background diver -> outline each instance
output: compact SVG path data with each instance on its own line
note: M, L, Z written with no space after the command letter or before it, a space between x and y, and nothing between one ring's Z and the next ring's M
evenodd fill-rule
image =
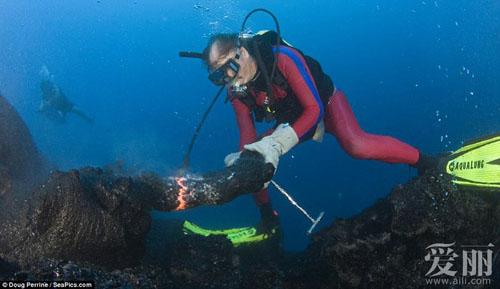
M321 142L325 131L335 136L343 149L353 158L382 161L388 163L407 164L418 169L419 174L423 174L426 170L437 166L437 158L423 154L416 148L393 137L368 133L360 127L343 91L336 87L329 76L325 74L318 62L287 43L275 31L266 31L258 34L216 34L211 37L201 56L209 71L209 78L215 85L223 85L227 87L228 97L234 109L240 133L239 147L240 152L229 154L225 159L226 166L231 166L239 157L242 150L250 150L262 154L267 162L273 164L275 171L278 166L279 158L299 143L312 139ZM259 192L254 193L254 198L260 210L261 222L259 227L268 233L279 227L278 214L272 209L266 184ZM257 135L254 121L275 121L275 126L261 136Z
M66 115L69 113L73 113L89 123L93 123L93 119L77 108L75 106L66 96L58 86L54 83L53 78L46 66L43 66L39 73L41 78L40 85L42 93L42 99L38 111L51 120L60 123L64 123L66 120Z

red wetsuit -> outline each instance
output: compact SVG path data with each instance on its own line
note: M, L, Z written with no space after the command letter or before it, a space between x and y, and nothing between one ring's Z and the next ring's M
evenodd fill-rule
M301 141L309 139L315 130L318 123L323 119L326 132L335 136L345 151L351 156L358 159L365 159L378 160L390 163L401 163L413 165L419 160L419 150L392 137L372 134L366 132L361 129L343 92L336 89L326 104L322 102L310 71L303 57L295 48L281 45L277 57L277 67L285 79L292 95L280 87L273 84L274 101L278 104L288 97L296 97L298 116L289 121ZM234 98L232 102L240 132L240 151L244 145L258 141L251 108L240 99ZM262 106L267 96L266 92L252 89L250 85L249 94L257 106ZM266 189L254 194L257 204L261 205L270 202ZM286 119L286 115L282 117L277 114L276 119Z

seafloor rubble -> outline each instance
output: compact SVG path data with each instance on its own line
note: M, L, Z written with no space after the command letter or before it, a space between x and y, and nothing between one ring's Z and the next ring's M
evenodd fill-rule
M0 142L1 187L4 193L0 196L0 280L94 280L98 288L348 288L426 288L426 275L432 263L425 259L427 246L436 243L455 243L453 249L460 254L464 245L493 245L494 258L490 286L452 285L433 288L500 288L500 254L500 192L479 191L469 188L462 189L452 185L448 177L437 172L430 172L395 188L390 194L359 214L350 218L336 220L333 224L314 235L310 246L303 253L289 254L279 250L279 244L274 241L251 246L233 247L226 238L184 235L179 222L151 219L150 212L154 209L169 211L200 205L226 202L243 193L258 189L269 177L269 171L257 156L249 156L234 167L196 177L160 178L152 174L137 176L123 176L110 170L87 168L65 172L54 171L47 177L43 174L23 183L21 194L16 183L25 176L33 176L33 167L41 166L41 159L26 129L22 141L11 140L8 132ZM0 113L0 132L26 128L11 106L4 105ZM21 152L22 158L13 156L16 152ZM457 271L461 270L462 263L457 263ZM11 149L12 144L18 147L16 151Z

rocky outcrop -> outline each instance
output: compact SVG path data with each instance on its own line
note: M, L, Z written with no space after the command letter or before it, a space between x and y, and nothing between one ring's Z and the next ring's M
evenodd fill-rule
M312 243L306 252L296 262L301 265L292 269L288 279L291 288L426 288L426 274L433 264L424 258L428 251L426 247L435 243L455 243L453 248L459 256L454 265L460 277L462 270L462 245L496 245L491 249L498 255L500 244L500 195L496 192L477 191L471 188L461 189L452 184L450 178L436 171L421 177L413 179L407 184L396 187L387 198L381 200L358 215L351 218L337 220L328 228L315 235ZM500 271L498 257L493 270ZM465 286L460 286L440 288L470 288ZM475 288L500 288L484 286Z
M27 189L37 181L44 176L44 162L33 141L30 133L26 125L17 112L4 97L0 95L0 197L6 195L14 190Z
M96 265L119 268L138 264L144 254L144 239L149 230L151 221L149 213L153 209L165 211L181 210L203 205L225 203L242 194L258 190L272 177L273 169L268 164L264 164L263 157L256 153L245 153L233 166L214 172L201 175L187 175L175 177L161 178L153 174L146 174L139 176L119 176L108 170L104 171L98 168L87 168L65 172L53 171L48 178L37 187L27 186L24 190L10 185L12 181L27 184L33 182L37 170L42 167L42 161L25 125L15 111L2 97L0 103L0 149L0 176L3 190L9 190L13 198L4 197L0 203L0 258L18 265L23 268L43 258L64 259L83 262L89 262Z
M172 178L162 179L152 174L135 177L116 176L97 168L88 168L66 172L53 172L45 183L35 190L29 198L22 202L8 202L1 204L5 209L0 212L1 219L0 228L0 258L25 266L42 258L66 259L76 261L84 261L108 267L124 267L139 263L144 253L144 239L150 227L150 210L155 209L169 211L184 209L201 205L227 202L228 194L233 197L246 191L246 187L237 182L239 176L237 172L243 169L237 166L220 172L198 177L186 178Z
M40 258L58 258L79 261L86 261L101 265L119 265L126 266L135 262L142 256L144 235L149 231L150 217L139 197L140 191L128 178L110 178L97 169L85 169L80 171L73 171L66 173L55 172L49 178L47 182L34 192L29 200L21 205L14 204L20 208L13 214L1 217L3 221L0 225L0 256L8 261L15 262L23 267L36 261Z

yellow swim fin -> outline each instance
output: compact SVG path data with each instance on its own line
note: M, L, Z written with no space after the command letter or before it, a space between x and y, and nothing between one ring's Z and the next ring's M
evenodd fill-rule
M496 188L500 189L500 133L494 135L472 141L452 153L448 158L445 169L447 173L453 177L453 182L457 184L485 188Z
M183 230L185 234L191 234L200 235L205 237L212 236L224 236L231 242L234 247L247 244L254 244L266 240L270 238L270 234L274 234L276 230L273 230L269 233L259 233L256 227L247 227L224 229L216 230L203 228L197 225L186 220L183 224Z

